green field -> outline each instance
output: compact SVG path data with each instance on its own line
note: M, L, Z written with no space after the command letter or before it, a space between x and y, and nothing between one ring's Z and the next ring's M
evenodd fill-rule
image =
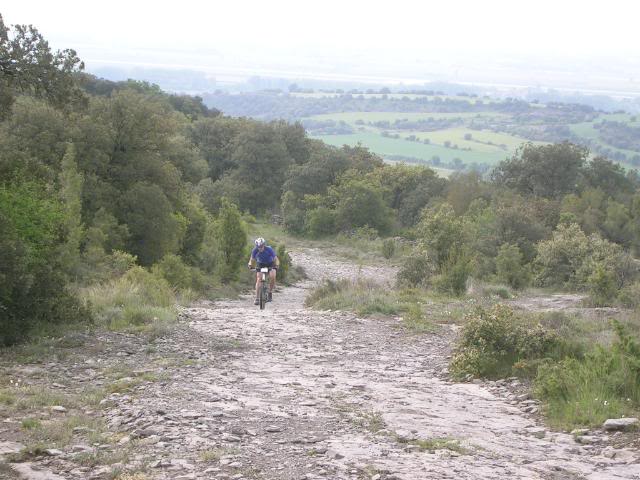
M619 152L624 154L629 158L630 158L639 153L634 151L625 149L621 149L608 144L600 140L598 130L594 128L592 122L582 122L584 123L573 124L569 126L572 132L577 135L595 142L602 146L610 149L614 152ZM602 115L601 118L606 118L607 120L626 121L631 126L636 127L640 127L640 122L629 122L629 115L625 114L612 114L610 115Z
M362 111L360 112L339 112L316 115L304 118L311 120L344 122L350 125L356 133L350 134L333 135L310 132L310 136L320 139L329 144L338 146L362 144L383 157L399 156L429 161L436 155L447 168L456 158L467 164L484 164L492 166L514 154L517 148L529 140L522 137L503 132L496 132L492 129L507 129L515 119L511 114L489 111L452 113L430 112L398 112ZM584 139L623 154L628 158L632 158L637 152L616 148L602 142L599 138L598 131L592 125L603 120L623 122L635 127L640 126L640 115L633 115L625 113L601 114L593 121L567 125L573 133ZM394 128L394 123L398 120L415 121L428 120L450 120L448 128L432 131L416 131ZM470 128L473 124L487 126L493 130L479 130ZM387 128L381 128L372 124L383 121L390 122ZM367 94L364 96L380 96L380 94ZM531 142L535 144L543 144L546 142ZM539 103L536 107L544 108ZM410 136L415 140L408 140Z
M429 119L460 119L463 125L474 119L501 121L508 118L506 114L490 112L443 113L389 112L344 112L318 115L307 118L322 121L332 120L346 122L355 129L357 133L344 135L312 135L313 138L318 138L329 144L339 146L344 144L352 146L360 143L379 155L390 157L398 155L428 161L437 155L443 163L448 163L457 158L467 164L475 163L493 165L512 155L516 148L526 141L524 138L488 130L476 130L462 126L427 132L393 129L393 123L397 120L406 120L413 121ZM391 124L389 128L382 129L369 124L377 121L387 121ZM410 136L414 136L418 141L406 140ZM383 129L391 136L382 136ZM393 138L396 134L400 138Z
M397 99L408 98L413 100L418 98L432 100L436 99L461 100L474 104L480 101L486 104L487 102L495 103L495 100L490 100L486 98L476 98L467 96L449 95L432 95L392 93L387 94L375 93L351 93L347 92L341 93L318 92L310 93L295 92L288 95L304 98L331 98L349 94L357 98L361 97L366 99L375 98L380 98L384 97L392 99Z
M392 123L396 121L405 119L413 121L420 120L425 120L430 118L437 119L451 119L459 118L467 120L475 118L492 119L504 119L510 116L501 113L487 112L478 113L474 112L451 113L431 112L426 113L418 112L342 112L340 113L333 113L316 115L306 118L317 120L328 120L343 121L354 125L357 120L362 120L365 122L388 121Z
M451 162L455 157L468 164L475 163L495 164L508 157L509 153L498 149L494 152L468 151L450 148L435 144L427 144L399 139L384 137L378 133L370 132L360 132L350 135L320 135L311 137L323 140L326 143L337 146L348 145L353 146L360 144L369 148L374 152L382 156L388 156L399 155L429 161L436 155L444 162Z

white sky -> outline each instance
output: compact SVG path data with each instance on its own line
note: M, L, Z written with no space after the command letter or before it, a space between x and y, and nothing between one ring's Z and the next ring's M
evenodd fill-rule
M606 55L615 53L640 54L639 35L640 3L633 0L582 1L570 0L453 0L429 1L395 0L391 1L329 0L310 2L302 0L235 0L202 2L190 0L168 3L156 1L116 0L101 2L70 0L21 2L10 0L0 8L6 23L30 23L36 26L55 47L73 47L80 51L83 45L105 48L173 48L230 50L239 45L261 51L315 47L328 50L388 48L461 52L549 54L568 56Z

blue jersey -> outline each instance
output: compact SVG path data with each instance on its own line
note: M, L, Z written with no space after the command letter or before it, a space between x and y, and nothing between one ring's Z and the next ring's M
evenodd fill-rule
M264 250L261 253L258 248L259 247L255 247L252 252L251 255L252 258L256 259L257 262L261 264L268 264L268 265L273 263L276 257L276 253L273 248L269 246L265 246Z

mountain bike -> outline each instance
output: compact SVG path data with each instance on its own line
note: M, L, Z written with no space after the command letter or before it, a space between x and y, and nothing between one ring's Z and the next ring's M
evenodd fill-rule
M268 300L268 288L270 280L269 276L269 272L274 268L271 267L264 267L260 268L251 268L252 271L256 271L260 274L261 284L260 288L258 292L259 306L261 310L263 310Z

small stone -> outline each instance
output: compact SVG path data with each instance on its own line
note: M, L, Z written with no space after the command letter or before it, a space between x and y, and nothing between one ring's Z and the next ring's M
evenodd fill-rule
M540 439L544 438L546 434L546 430L543 428L537 427L533 427L531 428L527 428L526 430L528 434Z
M334 450L328 450L326 453L326 455L330 458L338 460L344 458L344 455Z
M578 443L587 445L591 444L600 443L602 439L601 438L596 436L582 435L583 436L579 436L575 437L575 441Z
M67 409L65 407L61 406L52 406L51 409L51 411L59 413L63 413L67 412Z
M186 411L181 413L181 416L186 419L195 419L203 417L204 415L200 413L193 411Z
M86 445L75 445L71 447L73 453L86 452L94 450L90 447Z
M608 419L604 422L603 427L606 431L626 430L630 430L638 427L639 421L637 418L621 418L617 419Z
M229 442L231 442L236 443L241 441L241 438L227 433L226 433L222 435L222 440Z
M403 442L408 442L416 439L416 435L407 430L401 430L403 429L395 431L396 438L397 436L398 441Z
M64 452L58 449L50 448L52 449L46 449L45 448L44 453L50 456L59 456L64 454Z
M282 432L282 429L278 426L272 425L265 427L265 431L269 433L275 433Z

